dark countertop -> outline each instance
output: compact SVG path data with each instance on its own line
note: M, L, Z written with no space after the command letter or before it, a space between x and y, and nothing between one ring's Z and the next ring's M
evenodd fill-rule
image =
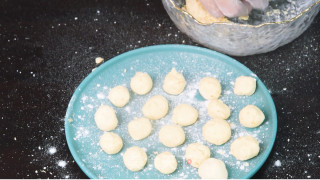
M3 0L0 4L0 125L0 178L87 178L74 161L67 146L64 131L64 117L68 103L75 89L86 76L96 67L95 58L99 56L109 59L121 53L141 47L158 44L183 44L198 45L177 29L166 13L160 1L138 0L128 0L124 1L110 0L47 1ZM269 53L245 57L234 57L255 72L270 90L278 112L278 133L274 147L267 161L253 178L320 178L320 16L319 14L308 30L302 35L291 43Z

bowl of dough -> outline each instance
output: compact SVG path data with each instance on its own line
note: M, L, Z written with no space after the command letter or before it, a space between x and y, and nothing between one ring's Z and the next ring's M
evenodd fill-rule
M171 19L179 29L190 37L195 41L205 46L229 55L242 56L264 53L269 52L292 41L304 32L313 21L320 9L320 0L270 0L268 8L264 11L254 10L247 17L227 18L214 18L206 11L198 0L161 0L164 6Z

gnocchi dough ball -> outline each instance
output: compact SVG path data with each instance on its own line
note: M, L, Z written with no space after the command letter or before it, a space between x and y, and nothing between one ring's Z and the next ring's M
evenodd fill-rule
M181 93L184 89L186 85L186 81L183 75L183 74L177 72L175 68L173 68L166 76L164 80L163 86L163 90L167 93L173 95L177 95Z
M153 86L153 82L149 74L141 72L137 72L133 78L132 78L130 82L130 86L133 92L140 95L144 95L148 93L149 93Z
M198 172L199 176L203 179L227 179L228 177L228 172L227 170L224 162L218 159L213 158L209 158L202 163L201 164L198 170Z
M154 162L155 168L161 172L161 173L166 174L170 174L176 170L177 166L177 161L174 155L170 152L162 152L155 157Z
M209 121L203 126L202 131L202 135L206 141L216 145L221 145L228 141L230 139L231 135L231 129L229 124L227 121L220 119L214 119Z
M147 155L145 151L141 148L137 146L133 146L133 147L128 148L124 154L123 155L123 160L126 167L131 171L138 171L142 169L143 169L147 162Z
M100 147L108 154L115 154L119 152L121 150L123 146L123 142L121 137L117 134L112 132L105 132L101 137L99 143Z
M173 111L172 121L182 126L188 126L195 123L197 121L198 117L198 112L195 108L190 105L186 104L181 104L177 106Z
M264 114L257 106L252 105L248 105L242 109L239 114L239 118L241 125L242 125L249 128L253 128L257 127L261 124L262 124L265 119L265 115Z
M213 118L223 119L227 119L230 115L230 108L220 100L216 99L214 99L210 101L208 105L208 114Z
M253 137L251 136L244 136L240 137L233 142L230 147L231 153L236 159L243 161L250 159L258 155L259 151L260 150L258 141Z
M145 138L150 135L150 134L152 130L152 125L149 119L145 118L135 118L135 119L129 122L128 125L128 131L131 137L135 140L140 140Z
M145 117L146 117L153 120L157 120L162 118L168 113L169 105L167 99L162 96L158 95L156 95L147 100L147 101L144 106L143 105L142 111Z
M109 91L109 93L108 98L114 106L121 107L125 106L129 101L130 97L130 94L127 88L123 86L117 86L113 88Z
M215 22L228 22L227 18L223 17L219 18L217 18L211 15L202 5L199 0L186 0L186 9L195 19L201 23L208 24Z
M248 76L241 76L237 78L234 87L234 93L238 95L244 95L248 96L253 95L256 89L256 79Z
M202 79L201 80L199 86L199 91L202 97L205 99L209 100L214 99L218 99L220 97L221 93L221 86L220 81L213 77L206 77Z
M188 163L190 163L190 165L194 167L199 168L200 164L205 160L209 158L210 158L210 149L206 146L200 143L192 143L187 146L185 154L185 157Z
M118 124L118 120L115 112L113 108L109 106L105 105L101 105L97 110L94 116L95 122L98 128L103 131L110 131L116 128Z
M159 132L159 139L162 144L168 147L175 147L180 145L184 143L185 139L185 134L183 128L178 125L173 124L169 125L166 125L161 128Z

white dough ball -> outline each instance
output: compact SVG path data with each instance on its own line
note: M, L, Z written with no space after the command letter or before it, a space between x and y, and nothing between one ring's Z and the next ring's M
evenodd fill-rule
M112 132L105 132L101 137L99 143L100 147L108 154L115 154L119 152L121 150L123 146L123 142L121 137L117 134Z
M248 105L242 109L239 114L239 118L241 125L242 125L249 128L254 128L259 126L264 121L265 117L264 113L257 107L253 105Z
M108 98L114 106L121 107L125 106L129 101L130 97L130 94L127 88L123 86L117 86L113 88L109 91L109 93Z
M259 147L259 143L254 137L250 136L244 136L240 137L233 142L230 147L231 153L236 159L243 161L250 159L258 155L260 149Z
M155 157L154 162L155 168L161 172L161 173L166 174L170 174L176 170L177 166L177 161L174 155L170 152L162 152Z
M140 140L145 138L150 135L150 134L152 130L152 125L149 119L145 118L135 118L135 119L129 122L128 125L128 131L131 137L135 140Z
M223 119L227 119L230 115L230 108L220 100L216 99L214 99L210 101L208 105L208 114L213 118Z
M230 139L231 135L231 129L229 124L226 120L218 119L214 119L209 121L203 126L202 130L202 134L205 140L213 144L217 145L221 145L228 141Z
M214 99L218 99L220 97L221 93L221 86L220 81L213 77L206 77L202 79L201 80L199 86L199 92L203 98L209 100Z
M180 94L184 89L186 85L186 81L183 75L183 74L177 72L175 68L173 68L166 76L164 80L163 86L163 90L167 93L169 94L176 95Z
M113 108L109 106L105 105L101 105L97 110L94 117L95 121L96 124L99 129L105 131L110 131L116 128L118 124L118 120L115 112Z
M255 92L256 88L256 79L248 76L241 76L237 78L234 87L234 93L238 95L244 95L249 96L251 95Z
M140 95L144 95L148 93L149 93L153 86L153 82L151 76L150 78L149 74L141 72L137 72L133 78L132 78L130 82L130 86L133 92Z
M156 95L147 100L147 101L144 106L143 105L142 111L145 117L146 117L153 120L157 120L162 118L167 114L169 109L169 105L167 99L162 96L158 95Z
M199 168L200 164L205 160L209 158L210 158L210 149L206 146L200 143L192 143L187 146L185 154L185 157L188 163L194 167Z
M195 123L197 121L198 117L198 112L195 108L190 105L186 104L179 104L173 111L172 121L182 126L188 126Z
M126 167L131 171L138 171L142 169L143 169L147 162L147 158L148 158L146 153L144 150L137 146L133 146L133 147L128 148L124 154L123 155L123 160Z
M198 172L199 176L203 179L227 179L228 177L228 172L227 170L224 162L218 159L213 158L209 158L202 163L201 164L198 170Z
M173 124L169 125L166 125L161 128L159 132L159 139L162 144L168 147L175 147L180 145L184 143L185 139L185 135L184 131L181 126Z

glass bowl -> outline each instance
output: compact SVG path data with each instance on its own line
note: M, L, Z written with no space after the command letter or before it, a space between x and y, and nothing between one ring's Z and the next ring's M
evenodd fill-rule
M292 41L304 32L310 25L320 9L320 0L270 0L269 6L266 12L257 11L253 11L250 15L248 20L242 20L238 18L229 19L231 22L217 22L209 24L200 23L184 9L185 0L161 0L167 12L172 20L178 28L189 36L195 41L205 46L223 53L236 56L244 56L268 52L273 50Z

